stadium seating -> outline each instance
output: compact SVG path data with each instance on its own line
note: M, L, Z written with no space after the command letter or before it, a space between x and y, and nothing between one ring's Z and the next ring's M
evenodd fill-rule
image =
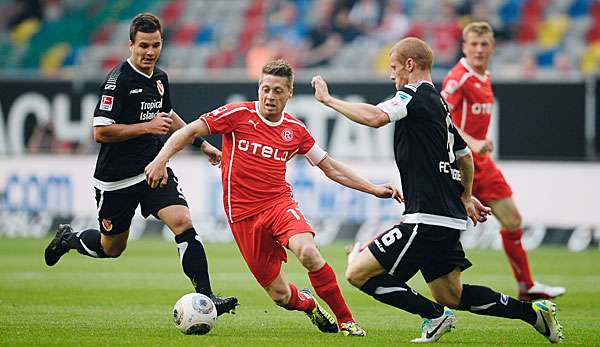
M334 1L328 0L168 0L116 1L98 2L87 0L40 3L54 8L42 8L43 17L39 19L39 9L31 10L31 15L13 12L15 18L9 18L0 37L0 72L36 71L51 75L71 68L85 75L92 71L105 73L128 53L122 49L128 37L128 25L131 18L139 12L148 11L159 14L164 22L167 45L160 64L177 76L186 68L185 76L201 78L205 70L227 68L245 71L248 51L260 41L278 40L276 56L288 58L299 68L313 66L309 54L320 45L311 34L318 24L317 18L324 17L330 35L342 38L341 46L332 48L331 56L319 62L319 66L326 65L337 71L352 71L366 74L386 70L380 63L382 51L400 35L414 35L429 41L437 52L436 68L445 71L459 55L460 28L471 20L487 20L496 28L498 45L493 67L500 74L532 58L537 64L536 68L552 72L567 66L575 72L590 74L598 71L597 45L600 40L600 2L589 0L490 0L482 1L460 0L397 0L375 1L379 11L364 12L372 2L365 0ZM10 0L0 10L10 10ZM386 18L387 11L398 11ZM391 27L390 22L402 23Z

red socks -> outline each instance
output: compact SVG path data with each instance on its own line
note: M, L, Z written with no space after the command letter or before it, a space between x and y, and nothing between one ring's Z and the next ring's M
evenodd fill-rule
M502 237L503 246L513 271L513 273L518 283L520 292L524 292L528 289L533 286L533 282L529 267L527 255L521 243L522 233L522 229L520 228L514 231L509 231L505 229L501 229L500 233Z
M306 312L309 312L313 310L315 306L315 302L313 298L307 296L303 293L298 291L296 286L289 282L289 287L291 291L291 295L287 305L283 307L288 310L294 310Z
M336 316L338 323L346 322L350 321L354 322L352 315L343 298L337 282L335 274L331 267L326 262L325 265L319 270L308 273L311 283L315 290L317 295L324 300Z

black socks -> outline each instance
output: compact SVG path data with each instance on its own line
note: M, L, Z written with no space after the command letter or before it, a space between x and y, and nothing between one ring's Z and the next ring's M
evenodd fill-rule
M212 294L208 269L206 254L202 243L194 228L191 228L179 235L174 236L176 241L184 273L189 277L196 291L196 292L208 295Z
M431 319L440 317L443 313L444 307L428 299L412 289L404 283L400 283L396 278L388 274L381 274L370 279L362 286L361 291L365 292L379 301L411 313L420 315L423 318Z
M482 315L494 316L515 319L520 319L534 326L537 318L537 316L530 303L520 301L486 287L474 285L463 284L462 294L459 309Z
M100 239L101 235L99 230L95 229L87 229L76 233L75 232L69 240L69 246L71 249L75 249L81 254L92 257L99 258L103 258L107 257L102 248Z

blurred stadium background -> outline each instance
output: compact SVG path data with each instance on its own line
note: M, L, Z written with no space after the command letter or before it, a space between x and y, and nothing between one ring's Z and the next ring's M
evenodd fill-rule
M391 128L374 130L353 126L313 100L308 80L317 72L332 82L331 91L345 98L375 103L394 92L388 77L387 55L391 44L404 36L419 36L431 44L435 53L434 79L439 87L446 72L460 57L461 28L471 20L488 20L496 30L497 50L490 65L496 98L491 135L496 145L495 156L512 186L526 225L525 246L531 248L553 243L577 251L599 246L600 216L596 197L600 195L600 112L597 74L600 62L600 1L588 0L243 0L21 0L1 0L0 5L0 235L11 237L45 237L59 222L72 221L75 229L97 225L91 178L98 147L91 138L91 115L99 94L99 84L109 70L129 55L127 47L129 20L143 10L158 14L164 22L165 44L159 65L169 73L175 108L188 121L224 103L256 98L256 74L264 62L280 56L291 61L297 70L296 90L287 110L303 119L324 148L375 181L399 180L392 159ZM335 186L299 159L291 163L289 177L301 206L319 232L318 241L323 244L367 234L397 220L403 207ZM219 172L191 149L173 160L191 208L196 226L208 242L228 242L232 240L222 212ZM463 237L468 247L501 248L497 222L483 224L479 233L468 231ZM155 220L134 219L132 239L146 233L170 234ZM218 146L219 138L209 139Z

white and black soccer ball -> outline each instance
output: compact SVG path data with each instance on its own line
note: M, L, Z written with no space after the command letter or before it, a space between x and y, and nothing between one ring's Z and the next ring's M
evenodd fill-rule
M217 311L213 302L208 296L197 293L191 293L183 296L175 303L173 310L173 318L176 326L183 334L203 335L208 333L215 325L217 321Z

